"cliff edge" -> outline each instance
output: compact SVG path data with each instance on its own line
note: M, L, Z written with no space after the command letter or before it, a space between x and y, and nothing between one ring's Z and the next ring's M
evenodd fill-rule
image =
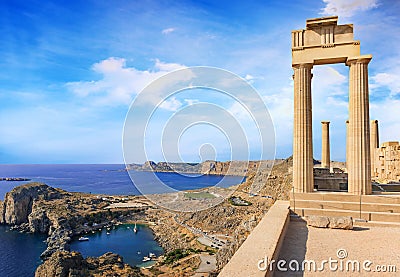
M35 273L35 277L100 277L113 276L117 277L122 276L133 277L140 276L144 276L140 271L140 269L132 267L129 265L124 263L123 259L120 255L109 252L99 257L93 258L94 257L83 258L79 252L57 251L50 256L43 264L38 267Z

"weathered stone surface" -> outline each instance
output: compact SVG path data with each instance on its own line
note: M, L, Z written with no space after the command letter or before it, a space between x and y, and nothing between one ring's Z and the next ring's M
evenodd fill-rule
M353 222L352 217L329 217L329 228L338 229L344 229L348 230L353 229Z
M353 222L352 217L348 217L342 216L344 217L324 216L308 216L306 217L307 225L309 226L321 228L325 228L340 229L350 230L353 229Z
M125 276L131 277L138 276L143 276L138 268L134 268L127 264L124 264L122 256L109 252L97 258L91 257L84 259L80 253L78 252L57 251L47 260L36 269L35 277L78 277L83 276L87 277L92 276L116 276L114 277Z
M43 199L47 200L59 198L62 196L59 190L55 189L44 184L38 183L31 183L22 186L18 186L6 194L5 199L3 205L3 209L1 222L8 224L19 224L28 222L28 217L32 210L32 206L35 200L39 199Z
M330 222L329 218L325 216L308 216L306 217L307 225L309 226L321 228L327 228Z

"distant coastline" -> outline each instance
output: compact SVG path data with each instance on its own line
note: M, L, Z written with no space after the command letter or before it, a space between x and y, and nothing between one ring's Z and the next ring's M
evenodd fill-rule
M161 162L147 161L142 164L127 164L126 169L129 170L159 172L173 172L183 174L196 174L209 175L232 176L246 176L250 173L255 172L259 169L266 170L271 169L276 162L281 160L246 161L218 161L208 160L200 163L189 163L167 162Z

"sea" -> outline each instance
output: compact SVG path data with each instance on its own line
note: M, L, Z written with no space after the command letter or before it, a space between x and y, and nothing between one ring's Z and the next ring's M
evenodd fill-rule
M141 195L133 184L123 164L102 164L68 165L0 165L0 177L18 177L32 179L28 181L0 181L0 200L4 199L5 193L20 185L31 182L39 182L71 192L83 192L96 194L117 195ZM143 258L151 252L159 256L164 252L154 239L151 229L144 225L138 225L138 233L134 233L131 225L121 225L113 229L107 235L107 230L88 235L90 241L82 242L75 240L71 243L71 249L82 253L84 257L91 256L99 256L110 251L120 254L126 262L133 266L146 266L150 263L143 264ZM34 276L35 269L41 264L40 255L46 248L45 240L46 236L37 234L28 234L11 231L9 227L0 225L0 276L14 277L29 277ZM155 174L159 180L176 190L189 190L213 186L228 187L243 182L245 177L233 176L197 175L160 172ZM147 189L145 193L165 193L154 183L154 175L150 172L134 172L136 181L143 183L148 182L148 186L155 189Z

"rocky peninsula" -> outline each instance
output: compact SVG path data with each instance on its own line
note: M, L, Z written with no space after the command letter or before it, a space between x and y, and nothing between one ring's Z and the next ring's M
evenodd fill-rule
M194 191L152 196L161 198L157 202L173 199L177 205L195 205L211 201L229 192L239 201L230 201L226 199L217 205L207 209L191 212L176 212L156 207L145 196L118 196L96 195L74 192L69 192L39 183L32 183L20 186L7 193L3 202L0 202L0 223L10 225L12 229L27 232L47 234L47 249L40 255L44 262L37 270L36 277L43 276L106 276L113 268L117 273L113 276L160 276L190 276L198 272L212 275L218 273L261 219L276 199L287 199L290 189L292 160L288 159L277 164L270 171L248 171L246 183L230 188L207 188ZM165 252L165 256L159 257L158 262L150 268L138 269L125 264L120 256L109 253L102 257L85 259L78 253L70 252L69 244L73 236L80 236L99 228L125 222L127 223L138 222L147 223L154 233L155 237ZM208 267L207 272L200 271L204 266ZM249 203L249 205L238 205L237 203Z

